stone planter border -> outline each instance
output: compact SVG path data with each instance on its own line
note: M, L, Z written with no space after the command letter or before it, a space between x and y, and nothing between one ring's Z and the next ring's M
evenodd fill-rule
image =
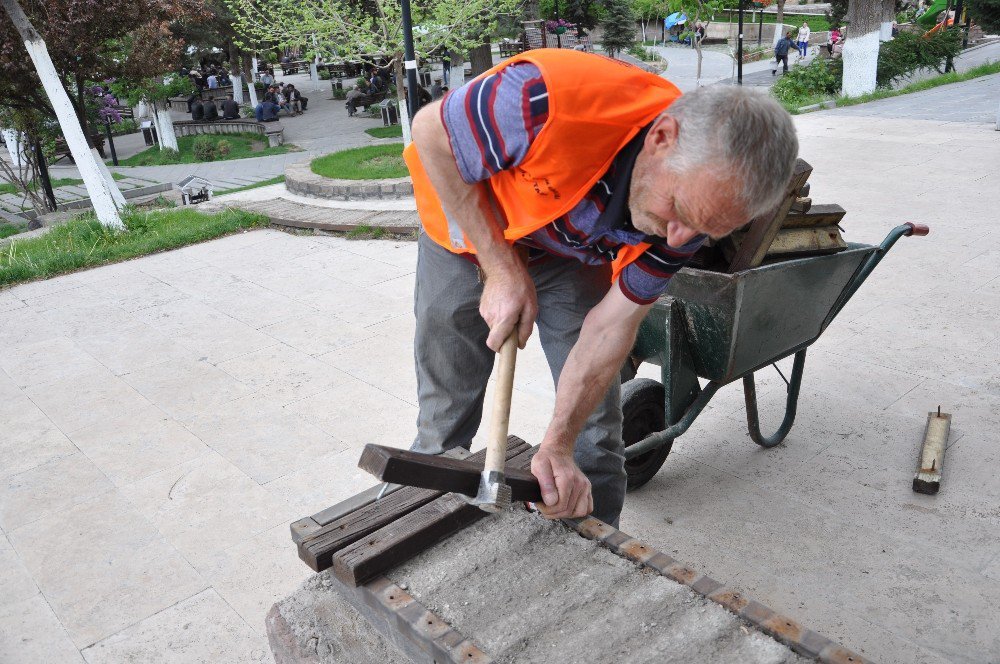
M414 194L410 177L378 180L352 180L327 178L313 173L308 162L286 165L285 178L285 185L288 191L303 196L324 199L344 201L375 200L398 200L408 198Z

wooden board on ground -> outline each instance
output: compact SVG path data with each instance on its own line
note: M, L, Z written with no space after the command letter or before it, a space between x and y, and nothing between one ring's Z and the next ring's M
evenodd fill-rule
M820 204L811 206L808 211L802 212L790 211L782 223L782 229L824 226L837 226L846 214L844 208L836 204Z
M812 255L818 255L837 252L846 249L847 245L842 238L838 226L828 226L815 228L782 228L772 243L767 253L767 258Z
M458 493L474 497L478 492L482 470L481 465L465 460L414 453L406 450L370 444L365 447L358 466L385 482ZM505 471L505 479L512 492L512 501L539 501L541 496L537 480L531 473L515 467L508 467Z
M318 572L330 567L333 554L360 539L441 496L443 492L411 487L404 487L385 496L380 500L334 520L296 542L299 556L309 567ZM521 439L511 436L508 440L507 458L512 459L530 447ZM485 450L469 457L469 461L484 462Z
M743 236L729 267L730 274L758 266L762 263L772 242L777 234L785 217L796 200L798 191L805 185L813 168L802 159L797 159L791 179L786 189L786 195L776 209L752 221Z
M454 494L447 494L431 502L342 549L333 556L333 570L338 579L350 586L357 586L420 553L437 542L488 515L489 514ZM509 461L509 468L528 468L537 447L521 453Z

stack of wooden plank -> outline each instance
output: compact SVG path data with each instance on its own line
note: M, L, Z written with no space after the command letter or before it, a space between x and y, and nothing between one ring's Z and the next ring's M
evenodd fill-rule
M353 586L366 582L488 514L454 494L403 486L375 501L375 493L362 494L353 503L334 507L293 523L291 527L293 540L297 545L299 557L316 572L332 567L337 578L346 584ZM518 437L510 436L508 440L507 457L509 469L528 469L534 449ZM485 455L482 451L467 457L472 461L483 461Z
M798 159L784 199L776 209L754 220L721 241L707 243L692 261L692 267L732 273L752 268L770 262L833 253L848 248L841 234L840 222L847 212L837 204L814 205L808 196L810 187L808 180L813 168L802 159Z

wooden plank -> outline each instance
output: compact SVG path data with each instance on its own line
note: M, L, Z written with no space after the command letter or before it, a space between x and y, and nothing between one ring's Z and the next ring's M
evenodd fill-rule
M301 538L297 543L299 557L311 568L318 572L330 567L333 554L362 538L441 496L441 491L409 487L405 487L384 496L381 500L366 505L355 511L334 520ZM528 444L512 435L508 441L507 459L513 458L528 449ZM475 460L482 464L485 457L485 450L469 457L470 461Z
M813 255L837 252L847 248L846 242L842 239L839 228L835 226L814 228L782 228L772 243L766 257L801 255Z
M796 198L796 194L806 182L813 168L802 159L797 159L792 177L786 189L786 195L781 204L772 212L755 219L744 237L729 267L729 273L739 272L760 265L780 227Z
M836 204L822 204L811 206L807 212L790 211L782 224L782 228L795 228L825 226L837 226L846 214L844 208Z
M370 444L365 447L358 465L382 481L473 496L478 493L483 463L415 453L410 451ZM537 501L542 498L537 480L531 473L509 465L505 470L505 481L511 488L513 501Z
M348 586L356 586L415 556L443 539L488 515L489 514L454 494L446 494L337 552L333 558L334 573L339 580ZM528 468L537 447L523 452L510 461L509 466L524 469Z

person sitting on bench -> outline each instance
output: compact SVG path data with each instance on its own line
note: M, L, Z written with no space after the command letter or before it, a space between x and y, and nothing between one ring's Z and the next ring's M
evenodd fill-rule
M226 99L223 103L223 119L227 120L240 118L240 107L238 103L234 101L233 94L228 94Z
M205 117L205 115L202 101L199 99L195 99L191 104L191 119L196 122L203 121Z
M209 95L209 99L203 103L204 121L209 122L219 120L219 113L213 97Z

